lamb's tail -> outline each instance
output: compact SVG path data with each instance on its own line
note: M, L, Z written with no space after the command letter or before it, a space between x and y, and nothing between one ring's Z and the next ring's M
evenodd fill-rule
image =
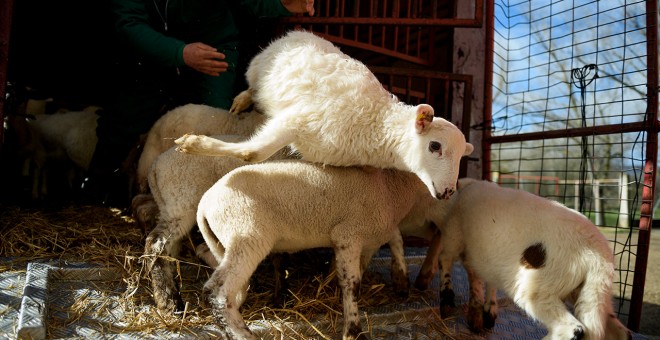
M614 313L612 303L612 280L614 273L614 267L612 262L606 261L600 254L594 253L589 259L588 270L585 281L577 293L575 304L575 314L578 320L582 322L586 329L586 339L631 339L632 336L630 332L618 319Z
M211 267L214 268L218 266L224 256L225 250L224 246L222 244L211 230L207 218L198 212L197 219L197 223L200 231L207 241L201 244L196 247L196 255Z

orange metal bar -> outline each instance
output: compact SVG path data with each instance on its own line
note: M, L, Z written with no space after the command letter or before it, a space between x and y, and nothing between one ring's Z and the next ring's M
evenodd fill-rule
M652 224L657 161L659 124L658 119L658 92L659 88L658 71L658 2L654 0L646 0L647 66L647 108L645 124L647 138L646 155L646 161L644 169L644 182L640 212L639 230L630 309L627 328L638 332L641 318L649 249Z

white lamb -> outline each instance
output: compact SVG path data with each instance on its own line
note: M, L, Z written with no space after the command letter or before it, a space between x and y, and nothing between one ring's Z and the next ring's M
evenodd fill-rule
M173 140L187 133L195 133L207 135L235 135L250 136L266 120L265 116L254 112L237 117L232 115L226 110L198 104L187 104L169 111L155 122L148 134L138 164L137 171L138 193L148 193L148 185L147 178L150 167L153 162L159 155L175 145Z
M37 114L30 117L11 115L5 119L5 126L16 133L17 142L13 151L24 158L26 162L25 172L32 168L32 189L31 193L32 199L42 199L48 194L47 173L48 166L54 162L69 162L72 167L66 180L71 188L75 178L88 169L97 139L95 130L97 117L95 106L81 111L73 111L51 114Z
M233 169L248 164L240 159L228 157L209 157L184 154L177 152L174 148L170 148L155 159L150 169L148 180L155 202L160 213L155 227L147 236L145 246L145 254L148 271L151 281L154 299L158 308L165 312L171 312L175 310L183 310L183 305L173 275L173 263L163 257L176 257L183 239L188 235L195 225L197 206L203 194L224 175ZM241 141L248 137L235 135L216 136L229 141ZM280 159L290 157L284 151L273 154L272 159ZM211 262L206 257L205 262Z
M547 339L629 339L631 335L614 314L612 304L613 254L604 235L583 215L560 204L523 191L500 187L493 183L461 178L458 191L448 202L446 221L438 225L442 234L434 238L417 281L417 286L423 288L428 286L438 254L441 268L441 305L453 307L453 293L451 283L451 269L453 262L460 258L466 268L471 287L467 322L476 331L492 326L497 313L496 289L501 288L525 311L548 328ZM575 316L566 308L565 301L573 304ZM487 287L485 300L483 282Z
M260 162L288 144L308 161L338 166L365 165L380 168L394 168L416 173L434 197L447 198L453 193L458 175L460 157L472 153L473 146L465 141L465 137L455 125L441 118L434 118L434 108L425 104L411 106L401 102L384 88L364 64L347 56L331 43L309 32L293 31L272 43L252 60L245 75L250 88L235 98L234 111L238 112L253 102L258 110L269 117L260 130L247 141L240 143L228 143L195 135L185 135L176 141L180 151L211 156L230 155L252 162Z
M433 215L442 211L435 208L442 202L429 195L426 187L413 173L389 169L326 166L302 161L275 161L243 166L227 174L204 194L198 206L197 222L207 244L220 264L203 287L209 297L216 320L228 337L253 340L254 336L245 324L239 312L244 288L259 263L271 252L291 252L320 247L331 247L335 252L337 273L344 300L344 339L355 339L361 332L357 303L362 273L374 253L382 244L389 243L394 260L392 274L395 284L407 284L407 268L404 261L400 226L406 233L428 235L432 232L424 222L438 220Z
M137 165L136 174L138 193L132 200L131 209L138 225L145 231L152 229L158 214L158 208L149 192L148 173L151 165L158 156L175 145L174 140L184 134L191 132L212 135L235 135L250 136L265 120L266 116L253 112L236 117L232 115L226 110L198 104L187 104L171 110L156 121L148 133Z

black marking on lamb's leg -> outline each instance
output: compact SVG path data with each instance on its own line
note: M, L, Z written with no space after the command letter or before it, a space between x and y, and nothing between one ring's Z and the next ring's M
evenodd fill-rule
M576 327L573 332L573 338L572 336L571 340L579 340L583 339L585 335L584 331L582 327Z
M543 267L545 264L546 256L546 252L545 248L543 244L539 242L526 248L523 253L520 261L522 266L528 269L537 269Z
M347 306L354 304L357 305L358 298L360 293L360 282L359 278L353 277L341 279L342 285L344 285L350 282L350 287L343 286L346 288L346 293L343 297L344 301L344 311L347 312ZM362 332L358 311L355 310L350 312L350 314L345 314L344 317L346 323L344 327L344 339L356 339Z
M451 273L445 273L443 277L443 286L442 288L443 290L452 289L451 284L452 283L451 278Z
M496 296L496 291L487 285L486 295L486 299L484 306L483 316L483 320L484 328L489 329L494 327L497 316L498 304Z
M357 300L359 300L360 292L361 282L358 278L357 281L353 276L353 284L351 288L354 300L357 304Z

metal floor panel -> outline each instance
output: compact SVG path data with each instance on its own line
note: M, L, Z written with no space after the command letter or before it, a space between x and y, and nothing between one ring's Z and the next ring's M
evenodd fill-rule
M81 264L63 267L42 263L30 263L26 271L0 272L0 338L14 339L18 336L22 337L63 339L74 338L147 339L216 339L218 335L216 327L212 324L181 331L154 329L147 332L127 330L126 320L128 311L120 299L127 286L118 271ZM464 318L468 296L467 277L463 268L458 264L454 269L453 276L458 316L440 321L437 317L439 302L437 295L439 280L436 275L431 287L430 298L418 301L409 299L406 303L366 308L360 307L361 316L367 313L372 328L371 333L374 339L435 339L448 338L442 327L450 328L453 339L540 339L547 334L544 327L530 319L505 296L499 295L500 310L493 331L476 336L468 330ZM318 320L310 322L317 328L334 339L341 339L341 320L332 322ZM389 280L390 258L376 257L371 264L367 272ZM259 338L274 338L271 325L250 322L250 327ZM98 305L73 314L68 308L77 300L83 298L98 301ZM407 256L412 283L415 279L423 260L423 256ZM292 326L307 338L319 338L308 324L300 323ZM205 281L199 280L192 289L199 289ZM151 306L153 301L142 301L143 305L136 308ZM183 275L195 275L188 271L184 268ZM635 335L633 339L647 339L640 335ZM133 305L130 313L136 313ZM363 318L363 330L366 323Z

